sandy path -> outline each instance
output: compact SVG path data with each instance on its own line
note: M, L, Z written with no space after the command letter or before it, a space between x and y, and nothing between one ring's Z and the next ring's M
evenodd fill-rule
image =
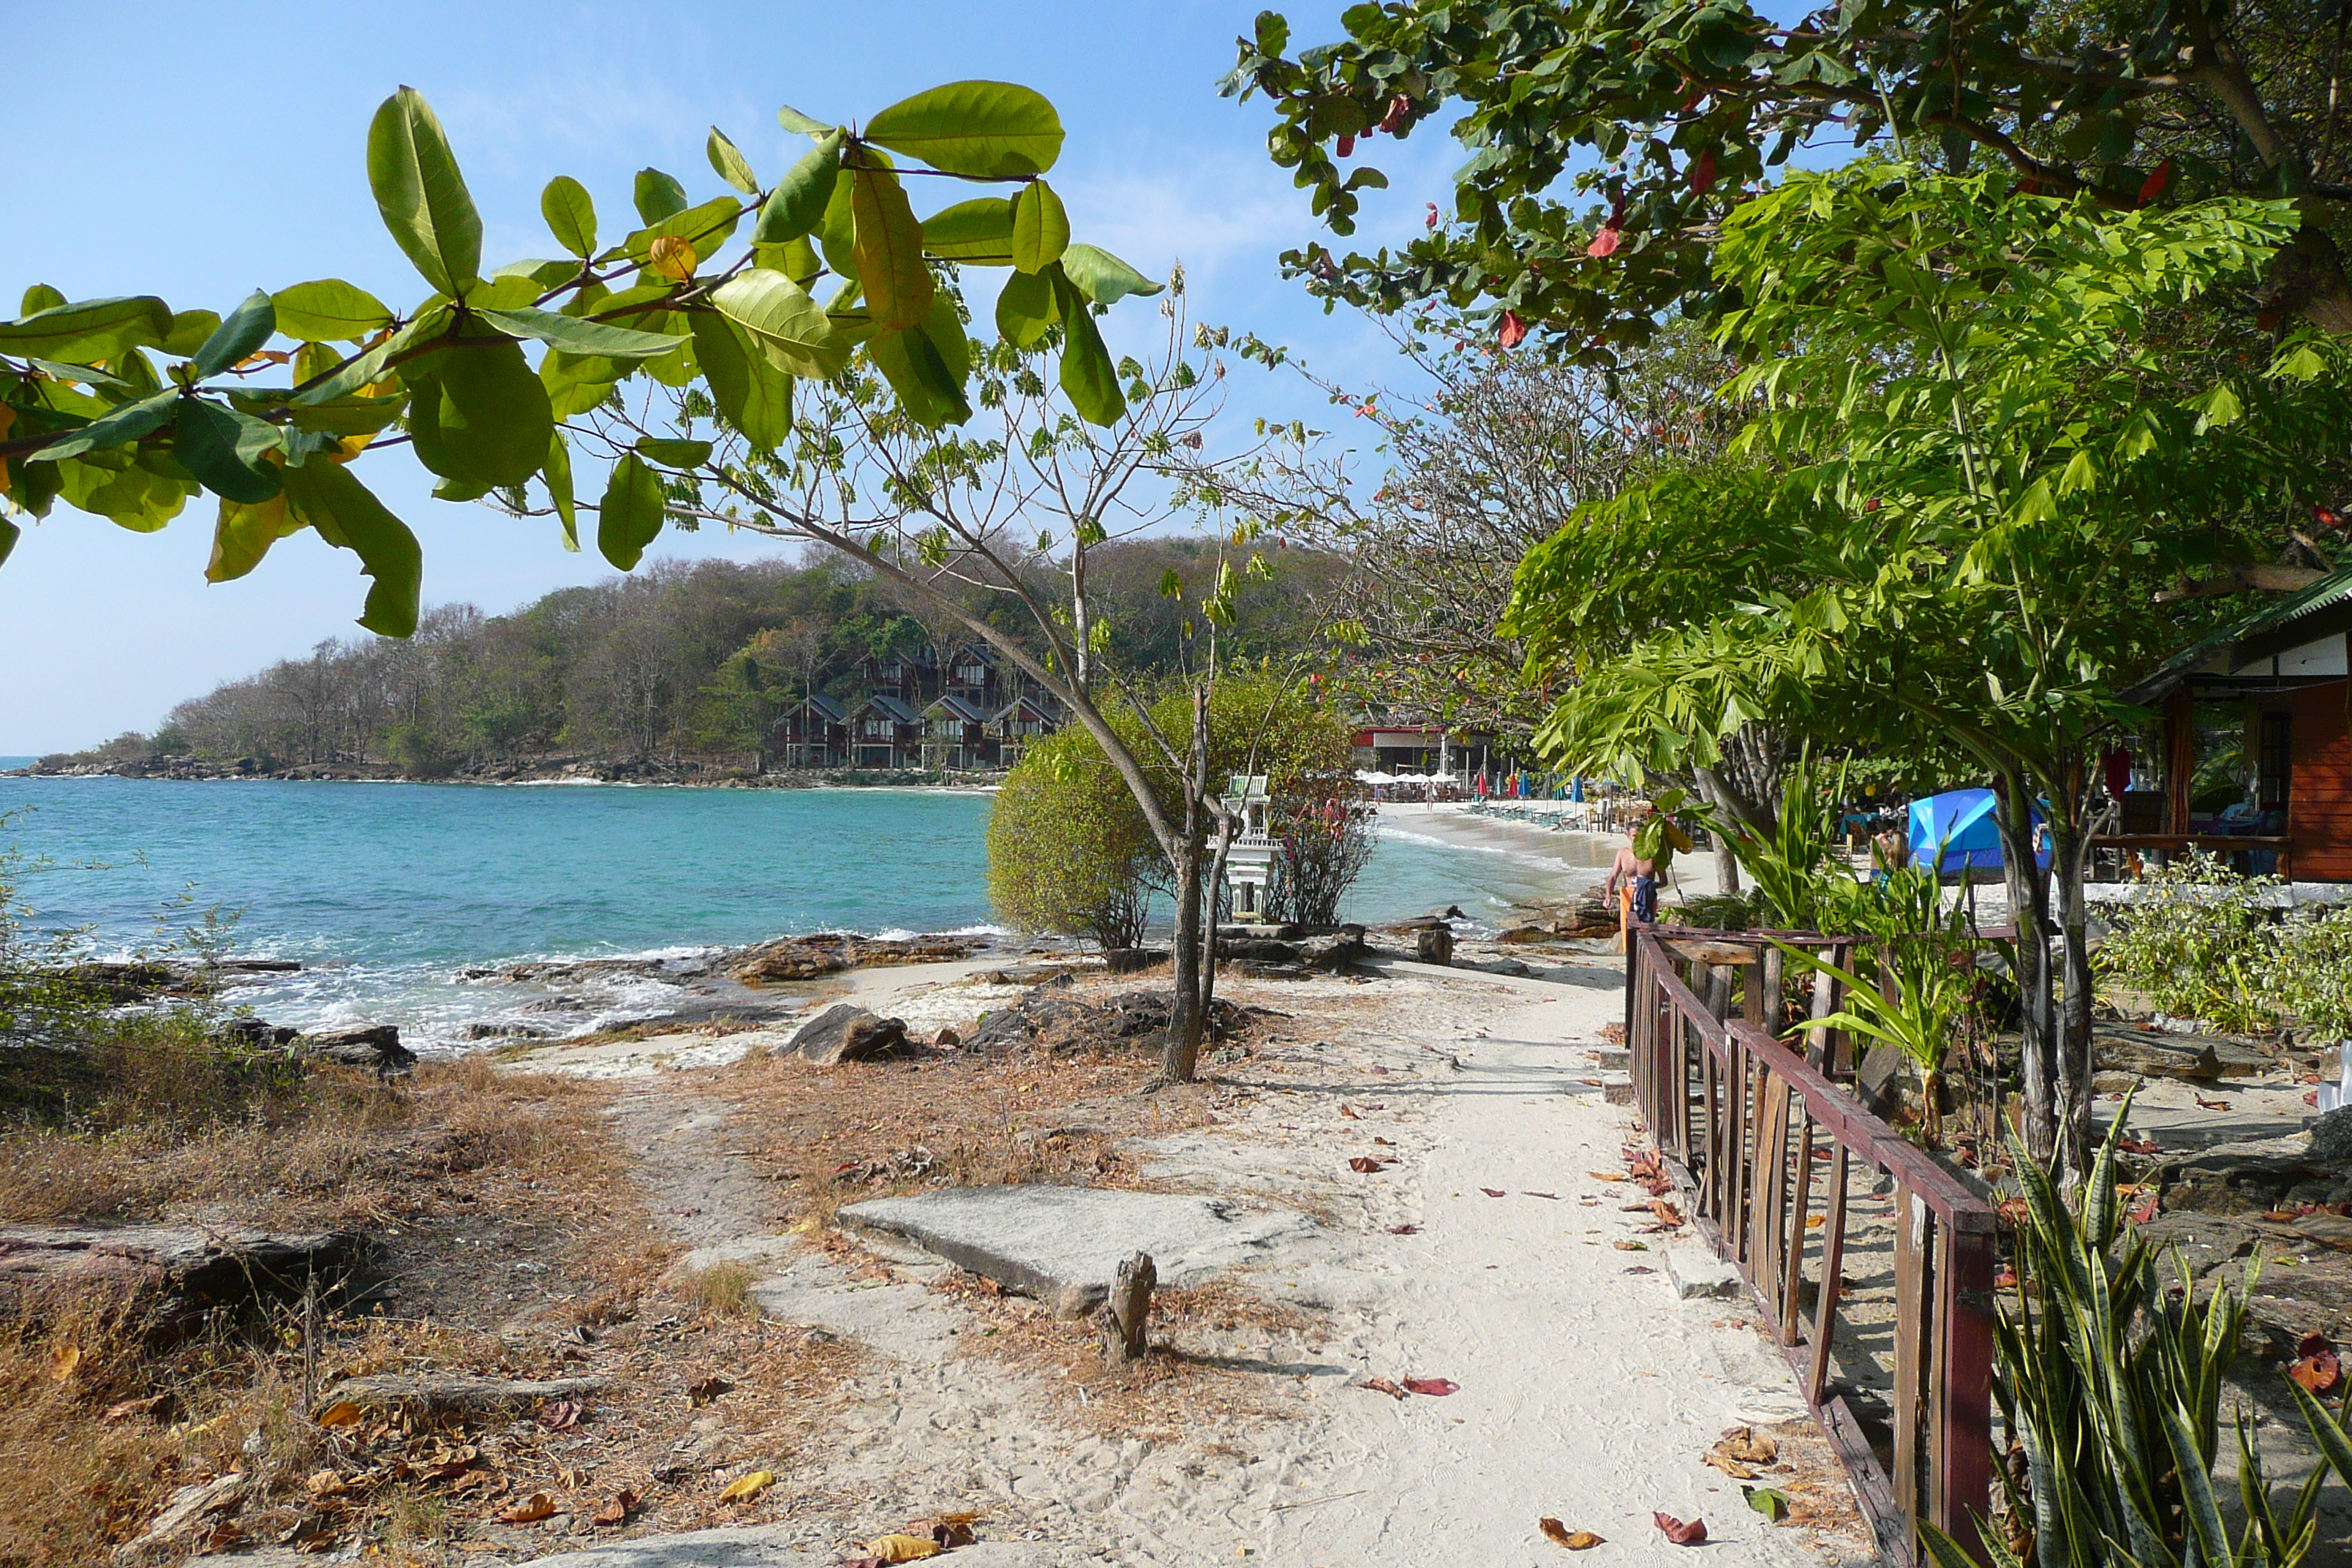
M1170 1184L1298 1206L1328 1220L1321 1235L1245 1280L1255 1293L1315 1311L1330 1335L1311 1355L1245 1328L1220 1351L1263 1371L1288 1418L1224 1421L1161 1444L1086 1436L1067 1422L1067 1392L964 1351L976 1321L910 1268L878 1285L775 1233L726 1156L727 1124L682 1072L630 1099L624 1117L676 1230L702 1247L697 1263L740 1257L760 1271L753 1295L770 1315L856 1339L874 1357L824 1451L782 1457L777 1494L807 1500L759 1530L601 1549L565 1563L812 1563L831 1561L851 1520L878 1527L945 1507L983 1510L989 1563L1035 1568L1245 1560L1297 1568L1370 1563L1691 1563L1652 1523L1654 1510L1706 1521L1713 1563L1815 1564L1825 1553L1807 1532L1769 1525L1701 1456L1726 1428L1802 1414L1784 1362L1748 1327L1746 1301L1676 1300L1658 1253L1617 1250L1649 1217L1620 1212L1634 1194L1586 1173L1619 1170L1632 1115L1601 1101L1591 1046L1621 1008L1616 973L1596 963L1572 985L1468 976L1411 966L1371 986L1321 980L1232 987L1330 1038L1262 1055L1219 1125L1133 1145L1148 1173ZM1459 1394L1397 1401L1356 1386L1365 1376L1453 1378ZM1571 1559L1536 1532L1546 1514L1609 1539L1593 1557ZM1347 1169L1357 1152L1402 1156L1377 1176Z

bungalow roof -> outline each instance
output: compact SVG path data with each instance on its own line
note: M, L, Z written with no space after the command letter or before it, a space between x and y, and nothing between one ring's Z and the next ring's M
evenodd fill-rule
M2346 566L2294 594L2260 606L2172 657L2138 682L2120 693L2125 700L2144 705L2164 697L2219 658L2228 657L2233 668L2245 656L2263 657L2264 648L2255 645L2291 646L2277 635L2306 623L2313 637L2341 627L2333 623L2352 623L2352 566Z

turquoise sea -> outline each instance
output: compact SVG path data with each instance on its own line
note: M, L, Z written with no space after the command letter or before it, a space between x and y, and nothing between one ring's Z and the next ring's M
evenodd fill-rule
M86 928L98 950L117 953L172 938L215 909L228 917L232 954L301 961L302 973L237 994L265 1018L288 1024L390 1020L425 1045L454 1043L468 1024L511 1017L526 1000L506 988L460 982L458 969L530 959L668 954L829 929L877 934L994 931L985 890L984 836L991 795L946 790L741 790L581 785L524 786L0 778L0 839L51 864L21 889L39 928ZM1539 857L1469 850L1393 830L1383 835L1343 914L1370 923L1457 904L1475 921L1494 921L1514 901L1559 892L1563 868ZM593 1016L564 1020L568 1030L612 1024L646 1001L621 989L603 996Z

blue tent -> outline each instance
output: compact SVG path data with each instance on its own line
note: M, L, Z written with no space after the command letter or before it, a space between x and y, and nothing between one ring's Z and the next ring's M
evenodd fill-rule
M1934 868L1940 874L1953 874L1978 869L1999 870L2005 863L1994 816L1995 795L1989 788L1955 790L1914 801L1909 809L1908 834L1915 864L1927 865L1929 855L1941 851ZM2037 857L2038 864L2046 870L2048 859L2046 847ZM2042 815L2037 809L2033 819L2039 824Z

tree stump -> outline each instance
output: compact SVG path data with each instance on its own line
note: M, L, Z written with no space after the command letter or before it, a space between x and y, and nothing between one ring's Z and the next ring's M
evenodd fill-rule
M1151 1296L1157 1282L1156 1266L1150 1255L1139 1252L1118 1264L1108 1299L1098 1316L1107 1360L1116 1363L1130 1363L1141 1359L1148 1350L1148 1322Z

